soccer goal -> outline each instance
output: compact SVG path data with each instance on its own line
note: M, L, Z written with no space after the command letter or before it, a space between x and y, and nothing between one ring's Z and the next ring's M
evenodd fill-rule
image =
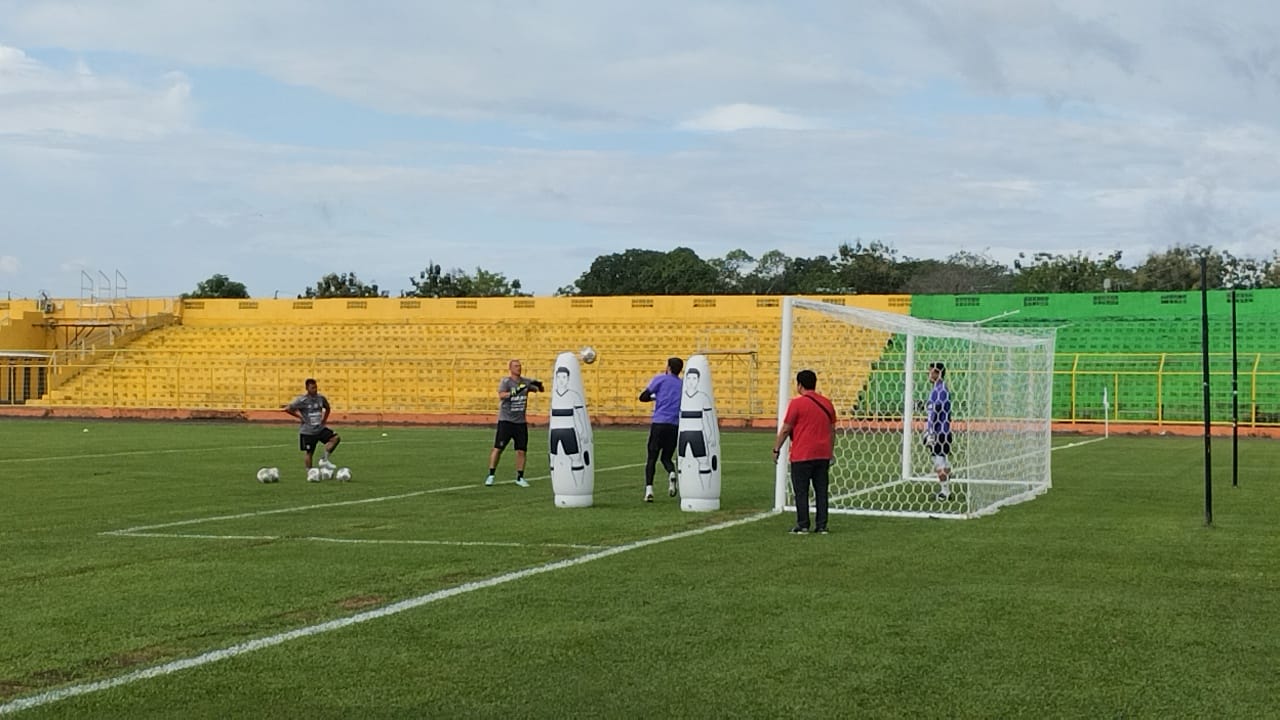
M783 299L778 408L779 424L796 389L795 373L805 368L817 372L817 391L831 398L837 410L834 462L831 469L830 512L912 517L969 518L991 513L1003 506L1031 499L1051 487L1050 459L1054 329L1039 327L986 328L974 323L945 322L797 298ZM930 401L943 397L930 379L930 367L936 365L946 372L941 379L950 407L934 407L933 421L949 421L950 441L942 455L936 431L930 436ZM775 509L795 511L788 464L783 456L776 472ZM942 498L934 455L941 455L949 467L949 493Z

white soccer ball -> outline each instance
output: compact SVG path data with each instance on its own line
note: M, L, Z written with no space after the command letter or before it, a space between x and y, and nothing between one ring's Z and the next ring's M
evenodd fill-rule
M329 480L333 479L335 471L334 468L327 466L322 466L320 469L320 480Z
M351 478L351 472L349 468L345 467L340 467L334 474L335 480L342 482L349 481Z
M593 347L587 346L582 349L581 354L582 361L587 364L591 364L595 362L597 355Z
M310 468L307 472L307 478L306 478L308 482L320 482L321 478L321 473L320 469L316 468Z
M257 481L261 483L267 483L271 482L270 469L262 466L257 472Z
M267 468L269 472L270 482L278 482L280 478L280 473L278 467L271 467Z

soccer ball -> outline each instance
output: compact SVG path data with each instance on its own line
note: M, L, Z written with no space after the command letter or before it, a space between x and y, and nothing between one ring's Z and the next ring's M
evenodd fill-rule
M307 482L321 482L321 473L320 469L316 468L310 468L307 472Z
M351 472L349 468L345 467L341 467L335 471L334 478L338 481L343 482L351 480Z
M257 472L257 481L261 483L268 483L272 482L271 477L270 468L262 467Z
M590 364L594 363L597 357L596 352L593 347L587 346L582 349L581 354L582 359L586 364Z
M332 466L326 465L322 465L319 471L321 480L331 480L334 476L335 470Z
M270 479L269 481L274 483L279 481L280 475L279 469L276 467L269 467L268 470Z

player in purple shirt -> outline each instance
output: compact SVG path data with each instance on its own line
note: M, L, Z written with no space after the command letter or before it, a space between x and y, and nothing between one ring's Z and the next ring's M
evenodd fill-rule
M667 360L665 372L654 377L639 397L640 402L655 402L647 447L647 457L645 469L645 502L653 502L653 482L656 470L656 462L660 460L669 477L669 496L674 497L678 490L673 457L677 443L682 387L680 376L684 363L679 357L672 357Z
M949 476L951 472L950 457L953 438L951 430L951 420L952 404L949 390L945 382L946 371L945 364L941 362L929 363L929 377L932 384L927 405L927 417L924 442L932 457L935 470L940 483L939 490L936 497L941 500L950 500Z

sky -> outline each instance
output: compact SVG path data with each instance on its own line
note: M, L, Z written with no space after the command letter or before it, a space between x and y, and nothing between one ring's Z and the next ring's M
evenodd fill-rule
M540 296L576 281L597 257L627 250L691 248L706 260L738 249L806 257L833 253L842 242L879 240L912 258L943 258L963 250L1009 263L1021 253L1122 253L1127 266L1176 244L1211 245L1240 256L1269 257L1280 245L1280 4L1269 0L793 0L789 1L385 0L369 4L331 0L95 0L0 0L0 295L173 297L218 272L245 284L254 297L295 297L329 272L351 272L397 296L427 264L501 273Z

